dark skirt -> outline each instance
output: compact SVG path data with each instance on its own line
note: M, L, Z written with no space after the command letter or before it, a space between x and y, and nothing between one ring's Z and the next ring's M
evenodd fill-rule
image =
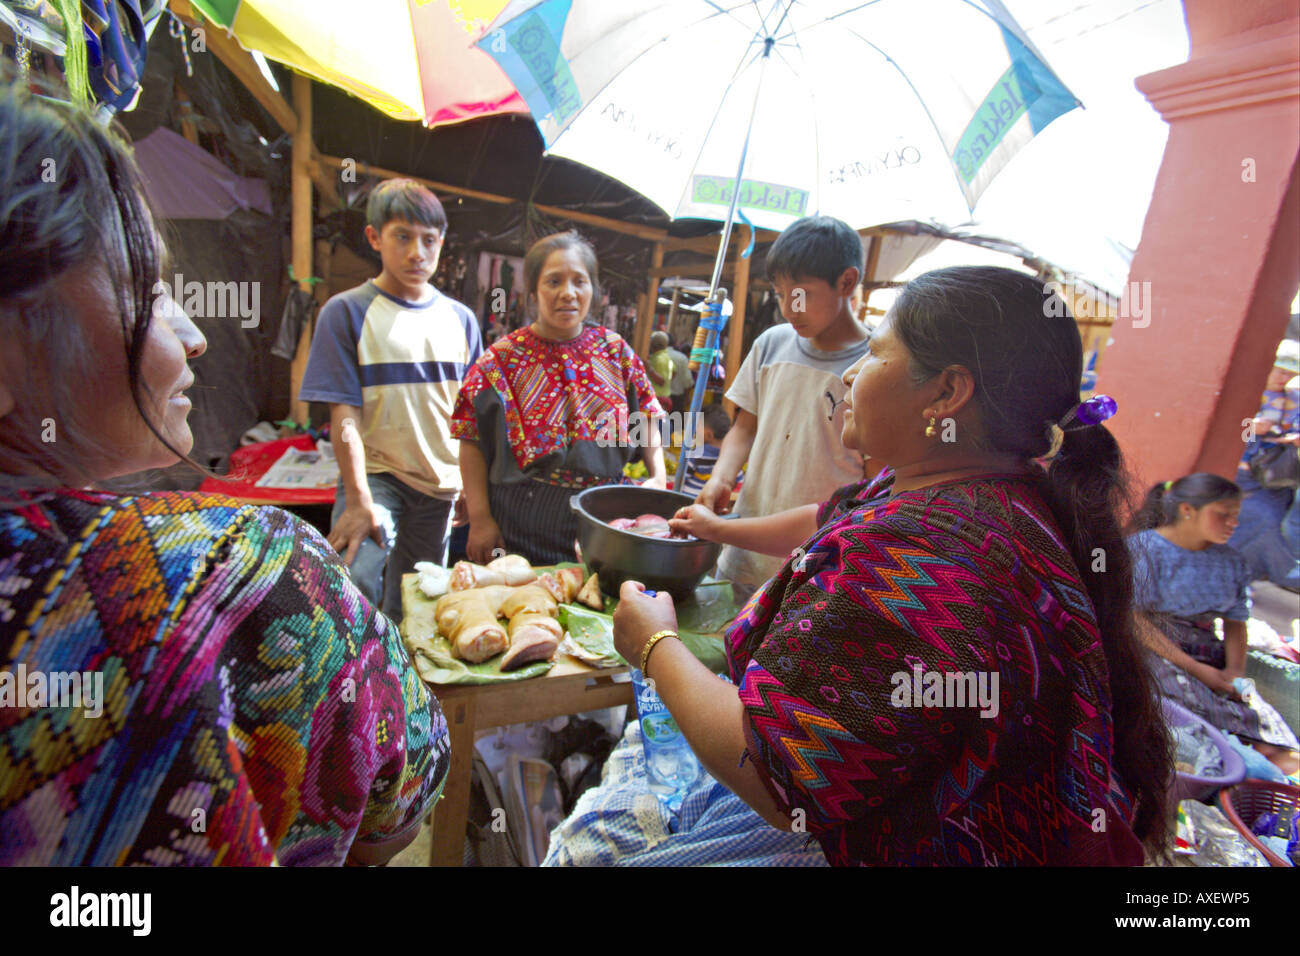
M618 484L618 479L602 482L598 480L560 485L533 479L521 482L489 485L489 501L492 515L502 533L508 553L524 555L534 566L576 561L577 517L570 505L570 499L589 487L601 484Z
M1154 653L1148 653L1149 667L1161 693L1203 719L1222 732L1235 734L1244 741L1255 741L1293 748L1295 739L1275 709L1256 694L1251 704L1235 700L1216 693L1194 676ZM1158 619L1153 616L1153 621L1170 640L1193 659L1221 669L1226 663L1226 645L1214 632L1192 622L1170 617Z

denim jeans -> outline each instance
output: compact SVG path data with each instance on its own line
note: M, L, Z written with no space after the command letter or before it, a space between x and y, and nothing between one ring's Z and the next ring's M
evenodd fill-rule
M365 597L396 624L402 620L401 579L403 574L410 573L418 560L445 565L453 501L425 495L385 472L366 475L370 491L386 542L382 548L369 538L364 539L349 569L353 581ZM346 506L345 491L340 481L330 525L336 524Z
M1296 560L1297 564L1296 568L1283 583L1293 588L1300 585L1300 491L1293 491L1293 500L1282 522L1282 536L1292 558Z
M1295 508L1295 492L1290 489L1267 489L1255 482L1247 470L1242 469L1237 472L1236 482L1242 489L1243 497L1238 526L1229 542L1250 564L1255 580L1265 579L1277 584L1297 585L1300 581L1300 555L1297 551L1294 536L1290 544L1284 537L1284 524L1292 535L1296 534L1295 526L1300 520Z

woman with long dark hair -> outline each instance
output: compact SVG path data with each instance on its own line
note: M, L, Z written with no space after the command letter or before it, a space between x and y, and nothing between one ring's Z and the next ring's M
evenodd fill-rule
M163 253L127 145L83 111L10 91L0 94L0 402L0 762L0 865L316 865L382 862L414 838L449 769L447 722L410 663L395 626L360 596L335 552L314 529L283 511L195 493L108 494L87 487L101 480L173 464L192 448L186 391L195 381L187 363L205 351L204 337L175 302L157 292Z
M706 768L774 826L811 832L833 864L1142 864L1144 842L1157 849L1165 843L1165 790L1172 775L1166 735L1135 636L1130 562L1117 516L1123 479L1120 449L1102 422L1115 410L1108 398L1079 403L1083 349L1069 310L1039 279L998 268L949 268L925 274L909 283L872 339L869 353L843 376L850 388L843 442L889 466L874 480L843 488L828 502L767 517L723 521L698 505L682 510L674 528L790 559L746 607L727 635L733 686L718 680L675 637L675 613L668 595L648 596L629 581L615 617L615 638L622 656L644 668Z
M1148 662L1159 691L1224 732L1238 735L1290 773L1295 771L1297 739L1278 712L1257 695L1243 701L1234 682L1245 676L1252 569L1244 557L1228 544L1235 531L1243 504L1241 487L1217 475L1202 472L1152 486L1135 518L1129 544L1135 567L1135 605L1151 653ZM1216 633L1216 622L1222 622L1222 639Z

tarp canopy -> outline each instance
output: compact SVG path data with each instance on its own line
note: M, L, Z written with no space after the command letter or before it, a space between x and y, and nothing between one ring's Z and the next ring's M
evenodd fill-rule
M161 126L135 144L135 155L143 177L145 188L156 215L161 218L175 220L191 219L222 220L237 210L252 210L271 217L272 209L267 183L261 179L238 176L208 152L167 128Z

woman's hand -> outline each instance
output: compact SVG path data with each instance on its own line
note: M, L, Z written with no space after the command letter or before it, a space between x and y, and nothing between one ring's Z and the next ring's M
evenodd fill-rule
M1217 694L1237 700L1241 699L1239 694L1233 685L1231 676L1225 671L1202 662L1197 662L1197 666L1190 673Z
M659 592L653 597L646 595L644 585L639 582L629 580L624 582L619 591L619 604L613 615L615 648L632 667L640 667L640 656L645 643L653 635L662 630L677 630L677 620L673 600L667 592Z
M471 520L466 548L466 554L470 561L479 564L485 564L492 560L505 554L505 542L498 525L491 517L480 517Z
M717 541L724 525L724 520L703 504L692 504L678 510L669 521L669 527L673 533L685 533L704 540Z
M642 481L641 484L643 487L663 490L667 490L667 480L666 475L654 475Z

